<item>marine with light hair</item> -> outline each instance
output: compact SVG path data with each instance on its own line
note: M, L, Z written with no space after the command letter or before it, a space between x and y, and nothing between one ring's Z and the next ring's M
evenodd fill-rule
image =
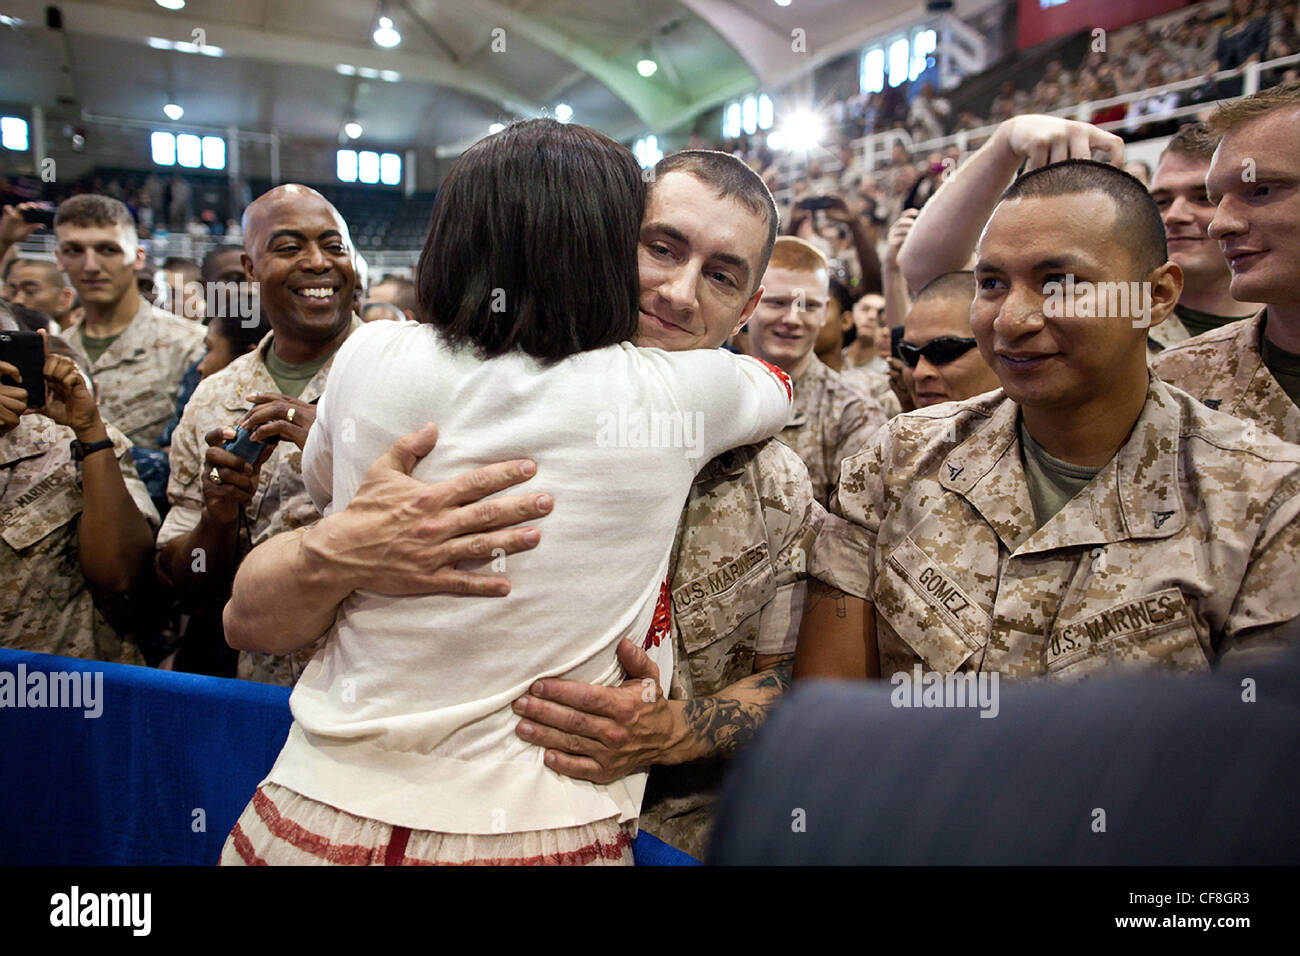
M784 370L794 385L794 407L790 422L778 437L796 451L807 467L817 501L825 507L835 487L843 459L861 450L890 416L878 399L846 381L818 358L813 349L826 319L830 295L828 262L820 250L800 238L782 237L775 241L771 260L762 278L763 294L748 324L751 354Z
M1230 269L1230 293L1238 301L1265 304L1255 315L1194 337L1159 355L1152 365L1160 376L1212 407L1250 421L1289 442L1300 442L1300 266L1300 83L1279 85L1221 105L1206 123L1211 133L1221 136L1206 178L1207 197L1216 206L1207 234L1218 243Z

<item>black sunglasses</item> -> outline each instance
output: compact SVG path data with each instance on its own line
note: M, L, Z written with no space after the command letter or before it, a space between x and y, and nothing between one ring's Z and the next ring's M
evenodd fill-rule
M916 368L922 355L933 365L943 365L951 362L962 356L977 344L975 338L944 336L934 339L922 346L916 346L903 341L898 342L898 355L909 368Z

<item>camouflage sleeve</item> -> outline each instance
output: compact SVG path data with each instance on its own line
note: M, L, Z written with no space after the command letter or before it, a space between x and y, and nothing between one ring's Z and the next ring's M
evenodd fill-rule
M770 548L776 573L776 594L761 610L755 653L760 655L793 654L802 615L806 587L807 555L811 545L811 530L818 525L824 512L813 496L813 490L806 466L796 453L781 441L768 441L756 459L758 484L765 515Z
M145 485L139 477L131 451L132 444L128 438L115 427L106 423L106 429L114 444L114 449L127 491L138 509L148 522L152 532L157 533L161 524L161 519Z
M881 403L867 395L855 392L855 397L845 405L839 423L836 447L832 464L831 475L834 479L832 491L837 487L844 461L867 448L876 434L889 418Z
M201 473L206 445L203 439L203 430L199 412L202 407L202 399L197 391L183 412L180 422L174 432L169 452L170 467L167 494L171 507L158 534L157 543L160 548L171 540L188 532L198 525L203 505Z
M1287 644L1293 644L1296 630L1278 627L1300 616L1300 591L1294 584L1300 576L1300 475L1293 475L1275 494L1236 597L1223 630L1223 637L1219 650L1219 660L1235 667L1270 653Z
M868 448L846 459L842 465L840 479L831 501L831 507L813 539L808 573L823 583L871 602L876 538L885 510L884 470L882 465L884 443L890 429L881 428Z

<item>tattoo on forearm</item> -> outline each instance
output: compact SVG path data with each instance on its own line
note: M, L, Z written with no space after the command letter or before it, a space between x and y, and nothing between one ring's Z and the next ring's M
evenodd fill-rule
M805 613L810 612L825 600L832 600L836 603L834 609L836 618L843 619L847 617L847 594L841 590L830 586L814 579L809 584L807 602Z
M702 745L711 757L728 757L749 741L766 718L772 707L790 684L794 655L787 655L775 666L753 675L732 689L733 696L717 696L698 698L686 702L683 714L685 722L698 744Z

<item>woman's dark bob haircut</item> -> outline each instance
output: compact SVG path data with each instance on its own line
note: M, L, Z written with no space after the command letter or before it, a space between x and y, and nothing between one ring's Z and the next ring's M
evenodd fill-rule
M593 129L546 119L517 122L475 144L457 160L438 192L428 236L415 272L420 319L439 328L454 346L471 346L488 359L517 349L546 362L632 339L638 324L638 235L647 191L638 162L629 150Z

